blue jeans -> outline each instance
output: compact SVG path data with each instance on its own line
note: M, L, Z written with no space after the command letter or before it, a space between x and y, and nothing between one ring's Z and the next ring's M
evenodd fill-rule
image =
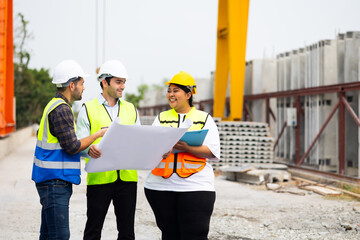
M36 187L40 198L40 202L42 206L41 217L40 240L67 240L70 238L69 221L69 201L72 194L72 184L68 182L61 180L50 180L45 182L40 183L36 183Z

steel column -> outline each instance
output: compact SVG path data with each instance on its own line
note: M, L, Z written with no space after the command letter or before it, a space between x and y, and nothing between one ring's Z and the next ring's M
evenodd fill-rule
M301 110L300 96L297 96L296 99L295 106L296 104L297 114L297 123L295 131L295 164L298 164L300 160L300 152L301 146L300 148L301 140L301 114L302 108Z
M340 99L333 109L329 116L324 123L318 133L305 153L298 163L297 165L301 165L304 161L305 159L308 155L318 139L328 123L331 119L337 109L341 104L341 100Z
M270 99L268 98L264 101L266 101L266 122L269 126L270 128Z
M339 174L344 174L345 166L345 107L344 103L340 100L339 113L339 170L338 168ZM344 96L345 98L345 92L341 92L339 93L339 97L341 100Z
M278 137L275 142L274 145L273 149L275 149L279 141L282 136L287 125L287 121L284 121L283 125Z
M13 56L13 5L12 0L0 0L0 138L7 135L15 130L15 120L14 87L14 79Z

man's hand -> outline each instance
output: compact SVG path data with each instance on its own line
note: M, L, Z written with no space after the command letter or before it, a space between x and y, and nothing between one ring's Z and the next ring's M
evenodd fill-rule
M109 127L105 127L101 128L97 133L100 135L97 137L103 137L106 132L108 128Z
M99 158L101 156L101 152L97 147L97 145L91 145L91 146L88 153L90 157L91 156L93 158Z

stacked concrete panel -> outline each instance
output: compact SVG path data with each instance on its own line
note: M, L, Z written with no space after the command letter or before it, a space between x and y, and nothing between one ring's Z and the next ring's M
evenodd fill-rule
M291 65L290 82L291 90L299 89L305 87L305 66L306 56L304 47L299 49L292 51L291 56ZM296 150L295 141L294 142L295 136L295 130L290 122L288 124L290 131L290 159L293 160L295 159ZM304 121L300 121L300 130L301 134L300 139L301 143L300 144L300 154L303 154L304 150ZM303 107L305 98L301 96L300 102ZM290 107L295 107L295 99L292 100Z
M277 56L277 91L283 91L301 88L307 88L358 81L359 79L359 62L360 32L348 32L345 34L339 34L335 40L323 40L305 47L304 49L293 50L291 53L282 53ZM308 149L318 133L321 127L326 120L337 103L338 97L336 93L331 94L327 94L307 96L299 100L304 108L305 117L300 127L303 134L301 136L301 155ZM310 153L305 162L312 165L318 165L320 170L332 171L336 171L338 162L338 119L336 114L330 121ZM347 112L346 117L346 159L347 167L353 167L358 168L360 147L358 147L360 140L357 126L349 114ZM293 160L295 152L295 136L293 127L286 127L284 134L279 142L276 154L277 157ZM293 100L283 98L278 100L277 109L277 128L279 132L286 118L285 113L287 108L293 106L294 102ZM359 99L358 92L347 92L347 99L357 115L359 110Z
M251 78L252 84L252 89L251 94L258 94L263 92L262 87L262 68L263 60L259 59L258 59L250 61L252 62L252 74ZM261 122L265 122L265 119L262 119L264 115L264 110L263 112L264 106L264 101L262 100L256 100L251 102L251 107L250 107L253 118L252 120L255 121Z
M245 75L245 80L244 95L248 95L265 93L274 92L278 90L275 84L277 76L277 66L276 59L257 59L246 62ZM256 100L248 102L248 105L253 117L252 121L259 122L266 122L266 100ZM271 132L274 137L276 134L276 121L270 119L271 128ZM276 105L277 99L273 98L274 99L270 99L270 107L274 112L276 109Z
M288 52L277 55L277 81L278 91L286 91L291 90L291 52ZM289 159L291 158L291 146L290 142L291 138L291 132L289 128L285 128L282 136L280 139L278 146L278 150L277 157ZM277 113L277 128L279 132L282 128L283 124L286 120L287 116L287 112L286 109L293 105L293 101L291 98L282 98L277 100L277 104L278 108Z
M264 59L262 66L262 87L263 85L262 93L272 92L276 92L277 91L275 81L276 83L277 75L277 66L276 59ZM274 120L271 116L270 119L270 130L271 136L276 136L277 132L276 127L276 120ZM254 121L261 122L266 122L266 103L267 102L263 101L262 116L261 120L254 119ZM276 109L277 99L275 98L271 98L270 101L270 109L276 113Z
M285 66L284 62L285 62L284 58L284 54L281 54L277 55L277 90L279 91L283 91L285 90L284 83L284 74L283 74ZM285 102L284 98L281 98L277 100L277 107L276 111L277 117L277 126L276 124L279 133L282 128L282 126L285 120L284 116L285 116L284 104ZM281 158L285 158L284 151L284 139L280 138L277 149L276 154L277 157Z
M329 171L336 171L336 168L338 156L338 117L334 115L323 132L319 139L319 157L318 162L320 170ZM338 84L337 59L337 40L325 40L319 42L319 85L329 85ZM326 120L335 106L338 100L337 93L331 93L329 94L323 94L319 96L319 123L322 125Z
M358 81L358 71L359 55L358 55L360 44L360 32L348 32L345 34L344 45L345 43L344 52L344 83ZM358 142L359 140L358 127L348 112L345 116L346 128L345 132L346 138L345 152L346 160L346 166L350 168L354 167L358 167L359 152ZM347 100L358 117L359 115L359 92L356 91L352 92L346 92Z
M268 126L266 123L250 122L238 122L224 121L217 123L220 135L221 153L221 158L219 162L213 162L212 164L214 168L225 166L239 166L243 164L256 163L272 163L274 155L273 147L274 145L274 138L270 136L270 131Z

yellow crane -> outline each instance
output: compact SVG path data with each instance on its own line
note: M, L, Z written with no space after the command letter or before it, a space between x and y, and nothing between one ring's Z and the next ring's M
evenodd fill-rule
M242 119L244 91L245 61L246 48L247 30L249 6L249 0L219 0L217 36L217 49L216 62L213 113L214 117L219 117L224 119L224 112L225 108L228 83L230 80L230 116L225 120L235 121L239 121Z

